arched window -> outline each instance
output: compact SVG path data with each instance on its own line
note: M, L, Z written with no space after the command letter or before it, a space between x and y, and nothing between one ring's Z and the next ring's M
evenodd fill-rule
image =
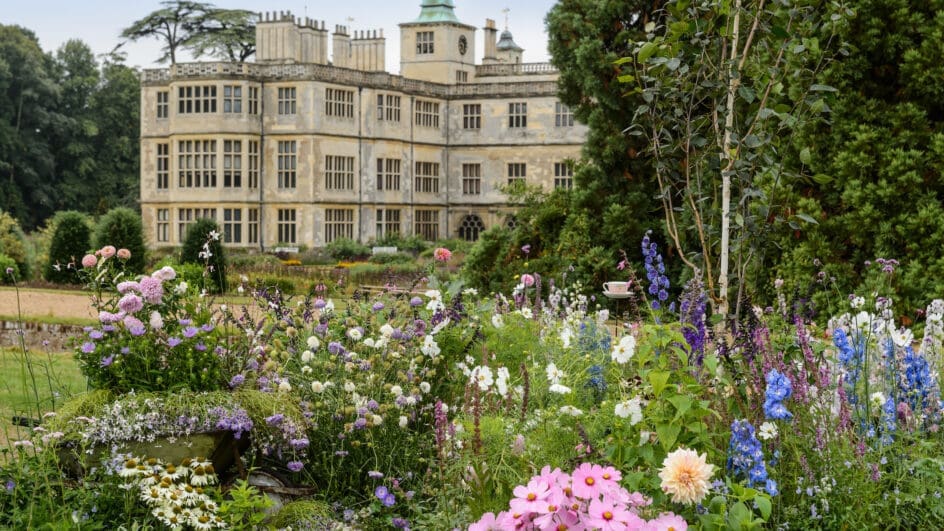
M476 241L479 237L481 232L485 230L484 224L480 217L474 214L469 214L462 221L459 228L459 237L467 241Z
M506 217L505 224L505 228L512 230L516 228L518 223L516 216L512 215L510 215Z

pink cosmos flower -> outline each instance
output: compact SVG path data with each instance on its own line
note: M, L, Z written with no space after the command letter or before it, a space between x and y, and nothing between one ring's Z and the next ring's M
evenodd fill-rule
M103 247L99 252L104 259L108 259L116 254L116 247L109 245Z
M117 256L119 259L126 260L130 258L131 257L131 253L128 249L122 248L117 251Z
M535 283L535 279L533 275L529 274L526 273L521 276L521 280L525 287L530 287L534 285Z
M547 504L546 500L551 494L550 487L547 482L539 479L533 479L525 486L518 485L513 491L515 498L510 501L510 507L512 512L525 515L532 512L537 512L546 509Z
M646 531L683 531L687 530L687 523L682 517L670 512L666 513L661 513L659 517L648 522L645 528Z
M494 513L490 512L483 514L479 521L470 525L467 531L502 531L502 528Z
M446 262L450 260L452 256L452 252L446 248L441 247L435 249L433 255L436 260L442 262Z
M587 463L583 463L573 472L573 496L584 499L592 499L598 497L601 493L601 488L604 481L602 477L604 469L598 465Z
M595 499L591 500L588 510L589 519L585 524L594 529L599 529L603 531L641 530L646 524L646 522L617 503L613 503L610 499L604 498L603 500Z
M82 258L81 263L84 268L89 268L94 267L97 263L97 258L91 254L87 254Z

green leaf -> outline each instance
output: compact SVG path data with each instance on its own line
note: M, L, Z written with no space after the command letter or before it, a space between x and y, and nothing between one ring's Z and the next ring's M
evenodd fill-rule
M819 184L824 185L829 183L833 181L833 179L831 176L824 174L817 174L812 176L812 180Z
M680 60L677 58L671 58L666 64L667 68L671 71L673 71L677 70L680 65Z
M807 146L801 150L800 155L800 159L803 164L808 165L810 164L812 159L810 150Z
M624 74L617 77L618 81L622 83L630 83L634 81L636 78L632 75L628 74Z
M753 519L752 511L742 502L737 502L728 510L728 528L738 530L747 527Z
M615 61L614 60L614 65L618 65L617 66L632 62L634 60L631 56L629 57L624 57L620 58Z
M661 445L666 452L671 451L674 447L681 429L679 426L668 424L660 424L656 426L656 431Z
M751 134L744 138L742 142L746 147L751 148L755 148L760 146L764 143L757 135Z
M771 29L771 33L775 36L781 39L786 39L790 37L790 34L786 30L786 29L780 26L773 26Z
M740 86L738 89L738 94L749 104L755 101L756 97L755 92L750 87L744 86Z
M691 408L692 404L692 399L687 396L683 395L677 395L669 398L669 402L675 407L676 411L675 419L678 419L683 415Z
M810 216L806 214L800 213L799 213L794 216L805 222L811 224L818 225L818 223L815 219Z
M739 227L743 227L744 225L744 219L741 213L736 213L734 221L735 221L735 225Z
M637 54L637 60L641 63L646 62L657 50L657 45L653 42L648 42L642 46Z
M830 92L837 92L836 88L828 85L820 84L811 85L809 90L815 92L819 91Z
M666 371L653 371L648 374L648 379L653 388L653 394L657 397L660 395L666 386L670 376L670 372Z
M770 517L772 510L772 505L770 500L767 496L761 495L754 499L754 501L761 513L762 518L766 521Z

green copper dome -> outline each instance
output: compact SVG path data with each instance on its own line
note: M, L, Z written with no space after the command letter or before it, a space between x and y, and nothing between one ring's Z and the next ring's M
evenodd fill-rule
M455 15L454 10L455 6L452 0L423 0L421 7L421 12L418 18L413 22L418 23L447 22L460 23Z
M507 30L503 31L497 44L496 49L500 51L523 51L523 49L514 42L511 32Z

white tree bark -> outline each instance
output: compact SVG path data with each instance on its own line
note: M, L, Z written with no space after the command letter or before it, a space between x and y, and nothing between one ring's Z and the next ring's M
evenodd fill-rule
M734 108L737 91L740 81L740 73L738 67L738 43L740 30L741 0L735 0L733 8L734 12L728 74L728 86L724 132L723 149L721 154L722 180L722 218L720 260L718 288L718 312L725 317L729 312L729 280L730 228L731 176L734 169L734 148L732 144L732 135L734 124Z

